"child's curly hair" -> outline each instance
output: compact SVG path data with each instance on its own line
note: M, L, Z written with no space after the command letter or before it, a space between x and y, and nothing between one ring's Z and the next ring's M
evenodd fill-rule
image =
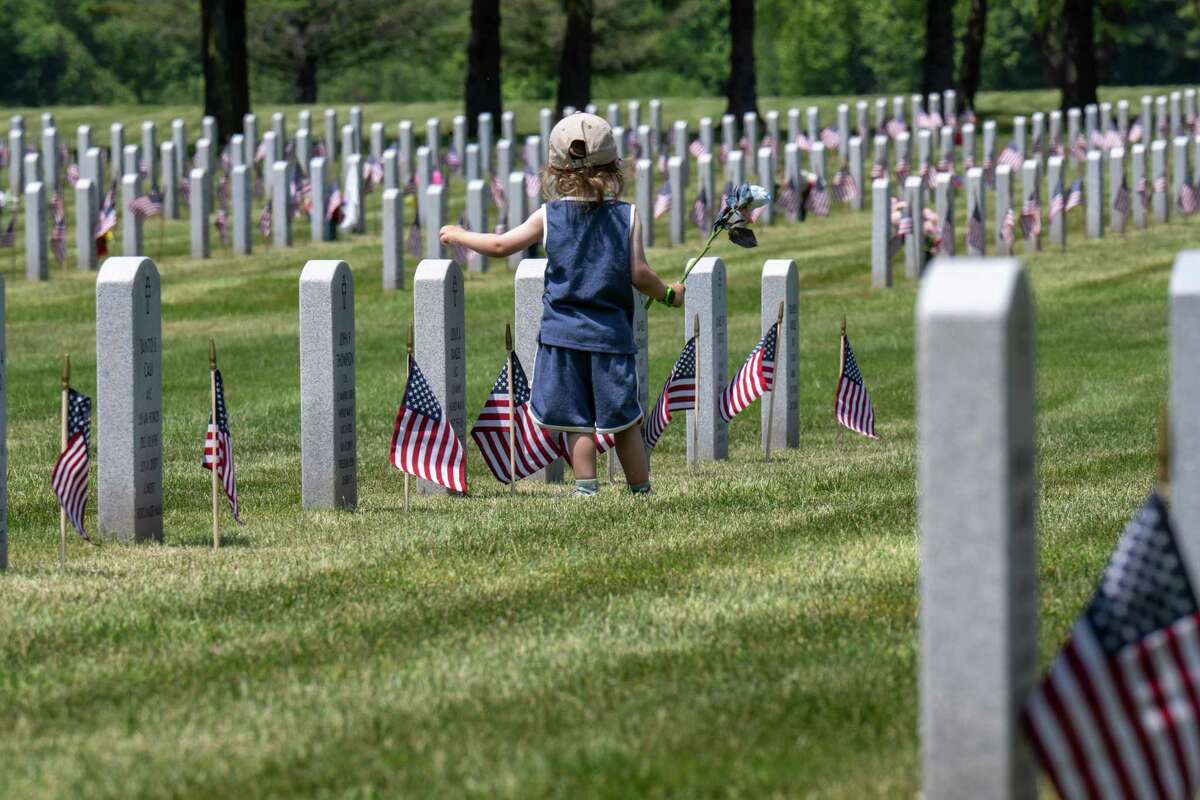
M620 197L624 190L624 178L621 161L617 159L607 164L567 169L547 165L543 170L541 182L544 195L549 200L571 197L583 198L596 203ZM576 155L575 148L583 142L578 142L572 145L572 155ZM584 153L580 152L577 157L582 158Z

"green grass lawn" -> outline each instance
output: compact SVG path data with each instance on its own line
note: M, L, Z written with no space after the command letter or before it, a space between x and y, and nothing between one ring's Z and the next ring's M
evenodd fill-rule
M758 250L718 249L729 270L730 372L759 338L759 273L765 258L794 258L801 273L801 445L762 464L756 408L730 426L730 458L693 474L684 465L682 424L669 427L654 458L655 497L636 501L610 485L593 501L570 501L563 486L522 485L514 498L491 478L472 447L469 500L417 496L404 514L400 477L388 468L387 449L404 378L404 332L412 311L411 291L383 294L377 205L366 236L340 243L304 244L283 252L257 244L252 258L188 259L185 222L148 226L145 239L163 277L165 545L87 547L72 539L67 571L57 568L57 511L48 481L57 446L59 359L71 352L78 390L95 389L94 275L57 267L49 284L26 284L21 263L0 255L7 286L10 570L0 578L0 792L5 796L808 796L825 797L912 796L918 788L913 352L914 284L899 277L892 291L869 288L869 215L836 211L830 218L761 230ZM1166 397L1166 282L1175 254L1198 239L1194 220L1087 243L1073 211L1070 248L1027 257L1037 304L1039 522L1042 660L1047 662L1088 595L1123 524L1150 486L1157 415ZM306 259L343 258L356 276L360 508L353 512L300 511L297 279ZM210 549L208 474L199 467L208 400L207 339L219 342L247 526L235 531L225 516L224 548ZM512 273L497 261L489 273L467 279L468 409L473 419L503 359L503 327L512 314ZM881 442L837 431L832 418L839 322L844 314L875 406ZM650 311L652 398L682 344L679 311ZM984 97L1001 116L1050 104L1049 93ZM698 240L693 229L688 248L654 248L649 258L665 277L676 275ZM143 110L59 111L60 124L123 118L131 126ZM696 101L695 110L720 110L716 101Z

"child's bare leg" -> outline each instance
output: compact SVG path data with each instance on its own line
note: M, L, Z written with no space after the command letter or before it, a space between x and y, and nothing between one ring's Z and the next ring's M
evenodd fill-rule
M644 443L640 426L635 425L615 435L617 452L628 484L633 487L649 481L648 468Z
M568 435L568 444L571 466L576 480L592 480L596 478L595 450L594 437L589 434L577 434L573 433Z

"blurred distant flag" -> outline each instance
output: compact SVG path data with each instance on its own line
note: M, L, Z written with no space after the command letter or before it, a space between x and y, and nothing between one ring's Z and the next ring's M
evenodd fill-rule
M913 219L910 211L906 208L901 214L897 230L897 234L899 238L904 239L913 234Z
M842 167L834 176L831 183L834 195L837 200L842 203L850 203L859 197L859 189L857 184L850 172L846 167Z
M466 268L468 264L469 252L467 248L455 241L451 248L452 259L461 267ZM457 224L463 228L467 228L465 217L461 214Z
M454 147L449 147L443 157L443 163L447 168L458 169L462 164L461 158ZM380 178L378 182L382 183L382 167L380 167Z
M812 143L806 134L801 132L796 135L794 142L796 145L798 150L805 151L811 151Z
M527 167L524 176L526 194L530 198L538 198L541 192L541 180L539 175L535 172Z
M402 401L396 417L390 452L390 462L396 469L442 486L454 492L467 493L467 483L465 450L411 353L408 357L408 377Z
M1131 125L1126 135L1126 141L1131 144L1138 142L1142 139L1144 133L1144 129L1141 117L1139 115Z
M1161 175L1154 178L1152 188L1154 193L1166 193L1168 188L1167 179L1165 175Z
M1111 127L1103 136L1104 149L1109 150L1123 146L1124 142L1123 138L1117 129Z
M216 420L210 416L206 433L202 464L205 469L213 470L215 460L218 481L223 487L233 518L239 524L243 524L240 516L232 442L226 405L224 396L223 381L220 370L214 371Z
M83 521L86 503L90 466L88 450L89 444L91 399L73 389L68 389L67 443L57 459L52 472L51 483L61 508L82 538L87 541L91 541L85 531Z
M1130 210L1130 198L1125 176L1122 175L1120 183L1115 193L1112 202L1113 210L1124 216L1128 214Z
M1000 228L1000 237L1010 249L1015 240L1015 216L1011 204L1006 210Z
M370 194L374 186L382 184L384 179L384 171L382 163L377 159L369 155L362 166L364 193Z
M706 154L707 150L700 139L693 139L688 147L688 153L693 158L698 158L702 155Z
M955 237L954 218L954 211L952 203L947 206L946 213L942 221L940 242L939 243L939 252L945 254L949 254Z
M1191 181L1185 179L1181 184L1178 191L1177 200L1177 205L1180 212L1186 216L1189 216L1195 213L1197 209L1197 191Z
M507 362L502 368L486 401L471 430L471 435L492 474L503 484L510 484L510 443L513 451L512 461L516 479L522 479L544 468L565 454L560 448L559 436L534 423L529 406L531 391L527 378L517 354L512 352L512 392L510 392ZM513 411L510 432L510 407Z
M406 248L409 256L415 258L420 258L422 250L421 227L419 208L414 214L413 222L411 223L406 244Z
M1024 238L1027 238L1039 236L1041 232L1042 215L1039 197L1034 196L1026 200L1023 205L1021 213L1021 226Z
M800 194L796 186L795 178L788 178L783 187L780 189L777 200L777 204L782 212L790 216L797 216L800 210Z
M885 132L890 138L894 139L901 133L905 132L907 129L905 123L902 121L892 118L887 121L885 125Z
M908 159L902 156L896 163L895 170L897 181L902 185L910 174L910 165Z
M149 217L162 215L162 203L161 196L158 191L157 187L152 187L149 193L144 195L140 195L132 200L129 205L129 210L139 219L143 220Z
M1002 165L1007 165L1014 169L1019 169L1022 165L1022 156L1013 142L1009 142L998 156L998 163Z
M223 204L218 209L214 217L214 227L216 228L222 247L225 247L227 243L228 217L227 210Z
M497 210L498 217L502 218L506 216L507 208L507 200L503 182L494 174L489 181L489 188L493 205Z
M811 212L818 216L826 216L830 213L831 204L830 195L823 180L818 177L812 186L807 199L807 209Z
M653 215L655 219L659 218L670 211L672 203L671 189L669 182L664 181L656 196L653 209Z
M643 437L648 448L654 447L672 418L673 411L694 410L696 397L696 341L694 337L687 341L670 373L651 414L647 419L643 428Z
M772 323L770 329L760 340L748 356L733 378L723 391L720 400L720 413L726 423L765 393L772 390L776 358L778 324Z
M1064 192L1061 176L1053 190L1048 209L1048 215L1049 219L1053 219L1064 211L1064 205L1065 201Z
M1071 185L1066 197L1063 208L1064 213L1082 204L1083 198L1083 188L1081 179L1076 179Z
M77 163L71 162L67 168L66 173L66 177L71 186L75 186L80 178L80 171Z
M835 397L835 417L838 424L870 438L878 438L875 431L873 408L861 373L848 338L843 329L840 344L840 372Z
M326 220L335 224L340 223L341 217L342 193L341 195L340 187L335 184L331 189L327 199L325 212Z
M1075 160L1082 161L1086 159L1087 147L1087 143L1083 133L1078 133L1072 145L1072 155Z
M1200 610L1168 511L1156 490L1125 526L1093 595L1040 685L1025 699L1021 716L1033 750L1061 798L1180 798L1196 796L1200 752L1200 721L1196 664L1200 651Z
M60 266L65 262L67 253L66 236L67 227L66 222L64 200L61 192L56 191L53 196L50 205L53 221L53 225L50 240L50 246L57 262Z
M9 222L5 229L0 233L0 247L13 247L15 243L15 229L16 213L14 209L10 215Z
M691 221L703 232L707 232L709 227L707 196L705 188L702 186L692 205L690 216Z
M820 138L823 145L827 151L831 151L839 147L841 139L839 131L831 127L826 127L820 133Z
M873 162L870 175L872 180L877 180L885 177L887 173L886 154L881 150Z
M108 236L117 225L117 211L113 192L111 189L106 195L94 229L94 235L97 245L97 257L104 257L108 251Z
M978 199L969 217L966 237L965 242L969 250L977 251L983 254L986 250L985 245L984 225L979 203Z
M269 198L259 218L258 224L258 228L261 234L265 237L269 237L271 233L272 217L272 204Z

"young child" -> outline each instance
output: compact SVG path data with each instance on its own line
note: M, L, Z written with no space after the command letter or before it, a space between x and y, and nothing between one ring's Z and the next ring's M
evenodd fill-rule
M541 180L548 202L516 228L503 234L474 233L454 225L441 228L440 239L444 245L458 244L490 257L505 257L541 242L548 258L538 352L534 366L531 411L539 426L566 433L577 495L590 496L597 492L594 433L615 434L616 447L631 493L649 493L650 483L640 425L644 414L639 405L633 325L635 289L672 307L683 305L684 288L680 283L668 287L646 263L640 223L633 205L618 200L624 185L611 128L602 117L578 112L560 121L550 133L549 162Z

